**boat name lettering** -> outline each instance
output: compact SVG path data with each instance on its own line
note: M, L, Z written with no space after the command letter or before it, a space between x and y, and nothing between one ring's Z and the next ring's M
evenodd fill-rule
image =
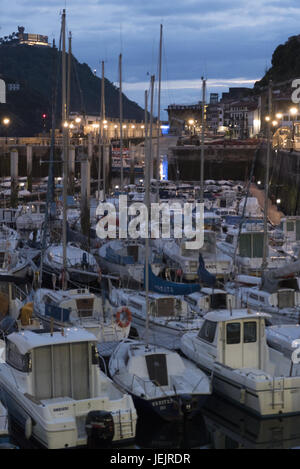
M54 407L53 412L61 412L65 411L69 409L69 407L63 407L59 408L55 408Z

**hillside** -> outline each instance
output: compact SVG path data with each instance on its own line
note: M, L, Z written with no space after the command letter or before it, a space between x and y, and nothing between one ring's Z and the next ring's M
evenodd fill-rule
M57 68L61 61L61 54L56 48L32 47L25 45L16 46L4 43L0 48L0 76L8 83L20 83L20 91L7 91L7 104L0 104L0 118L5 115L11 117L12 124L9 130L9 134L23 136L33 135L43 130L42 114L47 113L46 128L50 126L51 107L55 78L57 74ZM81 64L72 55L71 92L71 98L70 111L84 112L88 114L100 114L100 101L101 79L95 76L89 66L85 63ZM105 79L105 93L106 113L107 117L119 117L119 91L109 80ZM144 110L134 102L130 100L123 93L123 115L125 119L134 119L141 122L144 118ZM60 83L58 88L57 125L59 125L61 101ZM5 130L0 125L0 135L4 135Z
M279 83L288 80L300 77L300 36L292 36L285 43L278 46L275 50L272 56L271 67L267 71L264 76L261 80L255 83L255 90L259 87L263 87L267 85L270 79L275 83Z

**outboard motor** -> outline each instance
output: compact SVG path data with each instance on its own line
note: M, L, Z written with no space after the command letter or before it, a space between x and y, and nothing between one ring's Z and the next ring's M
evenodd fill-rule
M10 316L6 316L1 320L0 325L0 335L3 337L5 337L10 334L18 331L18 326L16 320Z
M180 410L185 418L186 417L192 412L192 396L188 394L184 394L180 396Z
M87 414L85 426L87 435L87 444L89 448L106 447L110 445L114 436L114 422L111 413L104 411L91 411Z

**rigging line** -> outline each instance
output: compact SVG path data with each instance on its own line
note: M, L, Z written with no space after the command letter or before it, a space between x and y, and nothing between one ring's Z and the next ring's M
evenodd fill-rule
M72 63L73 69L75 73L75 78L79 91L80 97L80 101L81 111L84 115L85 117L86 113L86 108L82 90L80 83L80 82L77 65L75 62L75 60L72 60Z
M167 94L168 94L169 102L175 103L175 101L173 93L170 93L169 82L168 64L167 59L165 45L164 36L163 39L162 43L164 59L163 62L165 65L166 84Z

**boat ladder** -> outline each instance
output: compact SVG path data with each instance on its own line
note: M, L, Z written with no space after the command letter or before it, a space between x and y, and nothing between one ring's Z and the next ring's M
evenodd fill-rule
M285 379L283 378L277 379L275 383L275 377L273 377L272 390L272 406L273 410L276 406L283 408L284 408L284 397Z

